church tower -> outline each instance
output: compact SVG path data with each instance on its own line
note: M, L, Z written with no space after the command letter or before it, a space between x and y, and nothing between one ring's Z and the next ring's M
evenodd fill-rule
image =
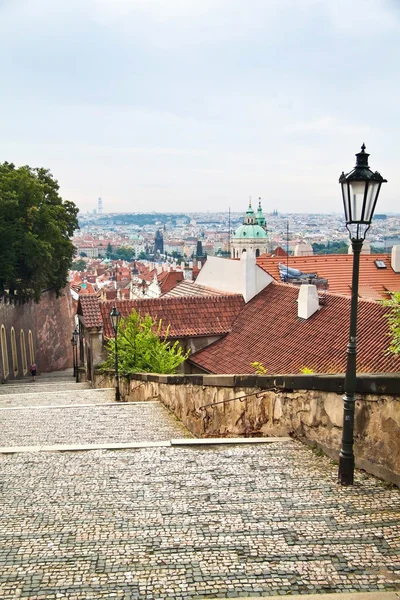
M262 211L261 202L260 198L256 214L253 209L250 200L249 205L244 217L243 224L236 229L231 238L231 258L240 258L243 252L251 249L257 257L269 251L269 245L266 222L265 218Z

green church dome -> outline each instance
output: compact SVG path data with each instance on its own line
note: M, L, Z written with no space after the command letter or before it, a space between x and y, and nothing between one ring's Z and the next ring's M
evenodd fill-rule
M258 239L267 238L268 236L266 232L260 225L254 224L245 224L238 227L233 234L233 238L238 239Z

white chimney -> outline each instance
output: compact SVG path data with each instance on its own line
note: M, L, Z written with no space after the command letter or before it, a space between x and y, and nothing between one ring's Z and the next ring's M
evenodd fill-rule
M256 262L256 257L254 252L250 249L242 253L240 261L241 265L242 272L243 290L243 296L246 303L257 294L256 269L257 269Z
M185 267L185 263L183 260L180 264L181 266L181 270L184 271Z
M308 256L313 255L313 249L311 245L306 243L300 243L295 246L294 251L294 256Z
M297 303L298 301L298 317L303 319L307 319L313 315L320 308L318 294L316 286L311 284L302 284L300 287Z
M200 261L198 261L197 263L197 267L200 271L202 267L202 262Z
M371 254L371 243L369 240L365 240L362 247L361 254ZM348 249L348 254L352 254L353 252L351 242Z
M394 272L396 273L400 273L400 245L396 245L392 247L391 258L391 266Z

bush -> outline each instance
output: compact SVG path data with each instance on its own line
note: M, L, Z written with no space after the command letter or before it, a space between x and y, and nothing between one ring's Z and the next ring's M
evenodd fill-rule
M151 372L165 374L171 374L175 373L179 365L185 361L189 355L190 351L184 352L177 341L171 344L168 340L169 326L163 338L161 337L162 321L157 322L148 315L142 316L134 310L127 318L121 319L118 330L117 342L118 346L118 365L121 373ZM114 368L115 364L115 339L111 338L106 345L108 352L108 358L102 366L102 370Z

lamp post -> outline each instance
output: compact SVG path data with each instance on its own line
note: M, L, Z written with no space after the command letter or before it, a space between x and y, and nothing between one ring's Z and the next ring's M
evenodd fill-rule
M110 318L112 326L114 332L115 342L115 400L120 401L119 377L118 366L118 347L117 342L118 328L121 316L115 305L110 313Z
M357 351L356 340L357 326L358 290L360 255L367 231L370 227L382 183L387 181L377 172L372 172L368 165L369 154L365 152L365 144L363 144L360 152L356 154L357 160L356 165L352 171L345 175L343 171L339 179L342 189L346 225L352 245L353 255L353 266L349 341L347 347L347 364L346 368L342 443L339 458L339 482L343 485L352 485L354 477L354 462L353 443L356 379L356 357Z
M79 334L79 332L76 327L73 333L74 343L73 345L75 349L75 371L76 383L79 383L79 371L78 354Z
M75 346L76 344L75 339L73 334L72 333L71 341L73 356L73 376L75 379L76 375L76 359Z

